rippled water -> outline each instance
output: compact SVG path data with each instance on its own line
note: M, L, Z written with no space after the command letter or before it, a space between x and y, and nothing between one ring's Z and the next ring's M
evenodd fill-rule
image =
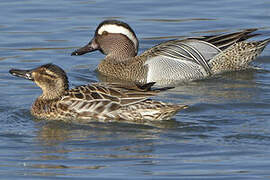
M260 28L261 36L254 39L262 39L270 37L270 0L184 1L165 1L161 0L141 1L123 1L59 0L55 1L29 0L0 0L0 123L0 179L7 179L161 179L270 179L270 109L270 46L266 48L255 64L263 69L243 72L229 73L213 79L185 84L162 94L156 98L164 101L191 105L191 107L178 114L171 121L149 124L107 123L71 124L56 122L36 121L29 113L30 105L42 91L31 82L13 77L7 73L10 68L32 68L45 63L52 62L61 66L67 71L72 86L89 83L98 80L94 71L103 55L97 52L78 57L71 57L70 53L90 40L97 25L104 19L118 19L126 21L134 28L140 41L140 52L169 38L204 35L220 32L230 32L248 28Z

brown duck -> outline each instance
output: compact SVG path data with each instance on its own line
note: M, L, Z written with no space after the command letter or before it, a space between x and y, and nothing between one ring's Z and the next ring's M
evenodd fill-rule
M143 86L137 86L133 84L127 85L116 83L96 83L80 86L69 90L68 79L65 72L59 67L53 64L46 64L34 69L28 70L11 69L10 72L12 75L22 77L26 79L34 81L42 90L42 94L35 101L32 106L31 111L32 115L38 118L53 120L71 120L75 119L80 120L99 120L103 121L116 120L139 121L146 120L157 121L169 119L180 110L188 107L185 105L180 105L165 103L149 99L149 97L156 95L160 90L149 90L154 83L150 83Z

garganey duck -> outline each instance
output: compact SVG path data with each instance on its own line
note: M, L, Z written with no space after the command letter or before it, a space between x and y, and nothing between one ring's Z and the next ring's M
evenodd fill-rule
M107 56L100 63L97 68L98 72L105 76L112 77L118 79L143 83L156 82L156 85L168 85L186 81L202 79L213 75L231 71L244 70L251 67L250 64L263 50L270 41L269 39L253 42L247 42L245 40L258 34L251 34L258 29L249 29L229 34L222 34L210 36L194 37L178 40L172 40L162 43L151 48L139 55L137 55L139 42L136 35L129 25L123 22L115 20L105 20L97 27L93 39L85 46L74 51L71 55L80 55L97 50L99 50Z
M167 120L169 119L180 110L188 107L185 105L179 105L166 103L149 99L149 97L157 94L161 90L151 90L150 88L155 83L149 83L142 86L128 85L117 83L95 83L87 85L83 85L69 90L68 79L65 71L58 66L53 64L46 64L39 67L29 70L12 69L9 71L12 75L22 77L26 79L34 81L43 91L41 95L34 102L31 109L31 114L38 118L44 119L55 120L77 119L84 120L89 120L91 119L104 121L115 120L123 120L134 121L149 120L154 121Z

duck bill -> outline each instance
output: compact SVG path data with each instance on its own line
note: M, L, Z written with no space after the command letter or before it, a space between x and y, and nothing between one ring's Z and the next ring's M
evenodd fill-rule
M27 79L32 81L34 80L32 76L32 70L22 70L16 69L12 69L8 72L11 74L14 76L15 76Z
M73 52L72 52L71 56L79 56L87 53L92 52L99 49L99 45L96 43L96 39L94 37L88 44L78 49Z

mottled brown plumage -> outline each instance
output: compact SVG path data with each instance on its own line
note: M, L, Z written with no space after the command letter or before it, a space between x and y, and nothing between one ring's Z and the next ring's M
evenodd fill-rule
M64 71L58 66L51 64L47 64L31 70L22 70L14 69L10 70L10 74L34 81L43 90L42 95L38 97L32 105L31 112L37 118L53 120L82 120L86 121L93 120L99 120L103 121L118 120L138 121L149 120L156 121L165 120L169 119L180 110L185 108L188 106L165 103L148 99L148 98L157 94L161 90L151 90L151 86L155 83L149 83L142 86L136 85L132 83L128 84L112 83L95 83L81 86L68 90L68 80Z
M257 35L252 33L258 29L248 29L238 32L227 34L222 34L210 36L194 37L178 40L173 40L162 43L149 49L137 57L138 47L138 40L134 32L129 25L123 22L114 20L108 20L102 22L96 29L95 35L89 44L73 52L72 55L81 55L95 50L99 50L107 56L101 61L97 69L103 76L108 76L104 79L118 79L137 82L141 83L156 82L156 85L166 85L175 84L179 82L202 79L214 75L229 71L243 70L249 68L251 63L270 41L269 39L257 42L246 42L246 40Z

